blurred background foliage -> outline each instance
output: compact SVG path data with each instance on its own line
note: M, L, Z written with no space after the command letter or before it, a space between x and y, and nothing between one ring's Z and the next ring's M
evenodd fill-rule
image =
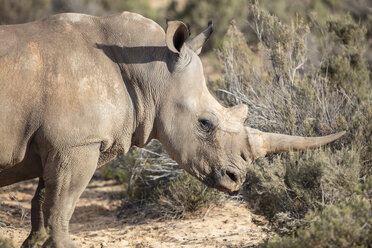
M227 107L242 102L250 107L246 125L266 131L309 136L324 135L343 130L348 131L345 136L328 146L299 153L271 155L257 160L248 166L247 180L238 195L233 197L246 202L248 207L270 220L279 235L261 246L268 247L302 247L306 246L327 247L370 247L372 234L371 200L372 152L372 3L368 0L304 0L300 1L284 0L233 0L154 0L0 0L0 24L15 24L43 18L54 13L77 12L98 15L104 15L126 10L139 13L154 20L165 28L165 18L182 20L191 25L192 35L197 34L207 26L208 20L213 20L215 30L202 55L208 85L212 93ZM203 215L212 204L222 204L223 200L231 196L209 189L181 170L175 162L170 159L157 141L153 141L144 149L133 147L127 155L116 159L100 169L97 174L100 178L116 180L123 184L123 206L120 212L121 217L134 213L161 218L181 218Z

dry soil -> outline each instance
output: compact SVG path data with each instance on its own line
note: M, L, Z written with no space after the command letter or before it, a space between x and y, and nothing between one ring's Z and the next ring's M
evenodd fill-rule
M82 247L106 247L110 248L135 247L151 247L155 248L162 247L170 248L175 247L253 247L272 235L267 222L264 218L253 214L241 203L229 200L220 206L211 207L202 217L192 219L164 221L149 219L138 214L121 219L117 218L118 210L121 205L121 200L112 198L123 190L122 186L117 184L113 181L104 181L95 179L91 181L78 203L70 224L70 230L73 240ZM0 189L0 235L11 238L18 247L27 236L30 228L30 201L34 193L37 183L34 179Z

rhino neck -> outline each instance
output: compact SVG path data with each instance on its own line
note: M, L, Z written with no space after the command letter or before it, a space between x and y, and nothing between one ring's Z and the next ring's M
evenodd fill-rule
M120 63L119 66L121 70L123 81L128 91L133 108L133 131L131 143L132 146L144 147L151 139L156 138L156 128L155 121L162 95L165 90L165 82L167 82L166 78L169 73L165 57L167 56L167 50L163 47L156 47L149 51L134 56L138 59L141 59L142 63ZM141 58L141 56L150 56L151 58Z
M132 133L131 144L141 147L145 146L152 138L156 137L154 122L161 96L161 92L164 92L164 79L169 73L169 65L168 61L169 53L165 43L165 32L159 25L152 21L137 14L126 12L99 19L100 25L104 34L102 37L102 42L96 44L96 48L100 50L116 64L119 66L124 84L128 93L133 111L133 125L128 133Z
M126 84L133 106L133 131L131 141L131 146L144 147L154 136L154 118L156 111L156 106L154 97L148 94L143 90L142 83L136 82L130 82Z

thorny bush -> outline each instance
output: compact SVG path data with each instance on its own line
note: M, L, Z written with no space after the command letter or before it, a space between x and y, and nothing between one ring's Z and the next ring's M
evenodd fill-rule
M250 6L249 24L256 34L258 42L248 46L243 34L232 21L222 46L218 52L219 60L224 66L224 77L222 81L209 84L222 86L214 93L229 106L241 103L248 105L249 109L247 125L266 131L306 136L316 136L325 135L343 130L347 130L347 135L327 147L294 154L269 155L249 165L246 183L241 192L250 207L269 218L280 233L287 233L306 222L303 218L311 210L320 210L329 205L334 205L350 197L357 183L371 177L372 153L372 98L371 83L364 55L366 43L364 27L356 24L350 16L333 16L327 21L322 23L315 18L309 23L299 17L286 24L256 4Z

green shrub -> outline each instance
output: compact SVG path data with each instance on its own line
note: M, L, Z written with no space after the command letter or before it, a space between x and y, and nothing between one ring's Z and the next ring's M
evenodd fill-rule
M261 247L312 247L369 247L372 243L372 197L372 176L363 184L358 185L356 192L351 198L336 205L332 206L328 206L322 211L311 212L306 219L310 223L308 227L299 228L294 235L282 237L277 236L265 244L261 245Z
M369 41L367 44L367 50L365 56L368 62L370 72L372 67L372 44L371 40L372 36L372 16L370 13L369 7L370 3L368 1L342 0L310 0L304 1L278 0L274 1L268 0L260 0L261 5L265 7L267 10L276 15L281 19L289 22L292 19L299 15L316 22L326 22L329 18L331 16L335 14L345 15L346 12L351 15L354 21L366 27L367 31L366 37ZM314 18L313 14L317 14Z
M326 26L328 35L327 42L328 56L325 56L325 60L321 65L322 74L327 76L331 85L344 90L349 95L357 95L358 98L366 99L368 96L367 84L369 80L369 72L363 54L366 49L366 27L361 27L348 15L344 15L327 21Z
M265 215L277 229L279 233L291 232L292 229L302 224L301 220L309 210L316 209L321 209L325 206L331 204L335 204L350 196L359 180L360 172L360 164L359 155L353 150L344 148L339 151L333 151L329 149L319 149L306 151L302 154L292 154L286 158L275 157L271 160L263 158L258 160L256 164L249 166L247 176L246 182L242 190L243 197L251 208L253 208L257 213Z

